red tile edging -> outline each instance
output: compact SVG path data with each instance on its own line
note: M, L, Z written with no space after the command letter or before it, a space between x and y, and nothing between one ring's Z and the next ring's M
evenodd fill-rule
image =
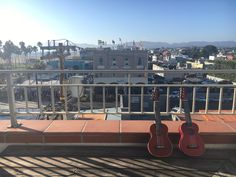
M55 120L56 121L34 120L25 120L21 122L23 127L17 128L8 128L10 121L0 121L0 143L147 143L149 138L149 126L155 122L153 121L109 121L87 120L65 120L61 121ZM224 122L218 121L214 122L210 121L196 121L200 128L200 133L206 144L236 144L236 122ZM169 136L173 143L177 144L179 137L178 128L183 122L162 121L168 126L169 132Z

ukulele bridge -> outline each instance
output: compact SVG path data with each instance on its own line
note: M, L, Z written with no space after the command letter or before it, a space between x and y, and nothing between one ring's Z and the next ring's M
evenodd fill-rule
M164 149L166 147L163 145L158 145L157 144L156 149Z
M187 147L190 149L195 149L199 147L195 144L189 144Z

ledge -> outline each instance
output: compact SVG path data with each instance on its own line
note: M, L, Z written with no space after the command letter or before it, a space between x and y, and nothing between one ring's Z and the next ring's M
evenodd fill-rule
M112 121L86 120L22 120L18 121L23 125L18 128L7 128L10 124L10 120L0 120L0 143L61 143L59 144L68 143L79 143L83 144L90 143L118 143L122 144L135 143L147 143L149 139L149 126L155 122L153 121L130 121L126 120L120 121L110 120ZM236 144L236 122L232 121L195 121L199 126L199 131L205 142L205 144ZM174 144L178 144L179 136L178 128L184 121L163 121L163 123L167 125L169 129L169 137Z

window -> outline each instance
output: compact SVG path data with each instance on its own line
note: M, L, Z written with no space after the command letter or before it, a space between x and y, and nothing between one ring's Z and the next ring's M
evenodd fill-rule
M99 65L103 65L103 58L99 58Z
M129 64L129 62L128 58L125 58L125 66L128 66Z
M116 66L116 58L113 58L112 65L115 66Z
M140 56L138 60L138 65L142 65L142 58Z

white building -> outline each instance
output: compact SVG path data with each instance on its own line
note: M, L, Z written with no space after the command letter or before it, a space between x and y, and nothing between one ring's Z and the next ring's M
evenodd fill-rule
M214 56L209 56L209 60L210 60L214 61L216 57Z
M166 81L173 81L175 79L184 78L185 74L185 73L179 72L175 72L161 73L157 73L159 72L155 73L160 76L165 78ZM169 69L161 66L156 65L158 64L153 64L153 70L167 70Z

